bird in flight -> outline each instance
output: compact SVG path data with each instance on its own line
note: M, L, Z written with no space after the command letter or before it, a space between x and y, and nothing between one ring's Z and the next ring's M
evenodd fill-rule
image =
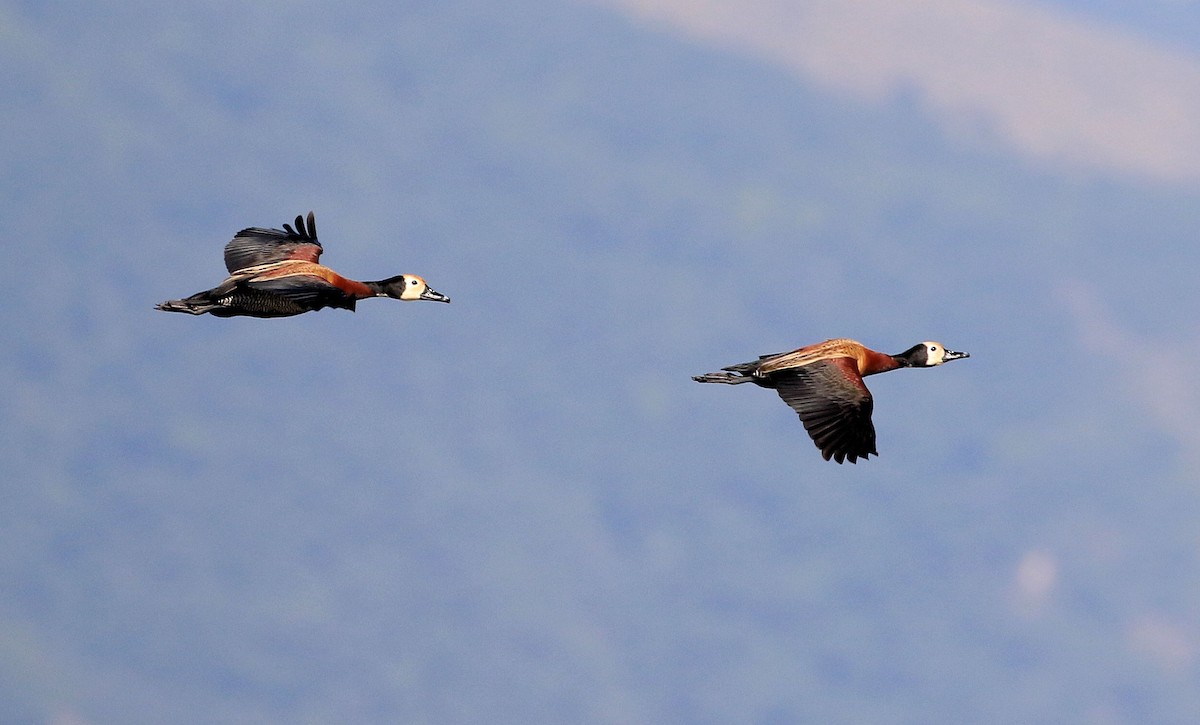
M282 230L253 227L241 230L225 247L224 260L229 276L214 288L177 300L169 300L156 305L156 309L198 315L207 313L219 317L248 316L266 318L292 316L329 307L354 310L358 300L374 297L388 297L407 301L420 300L450 302L450 298L434 290L420 276L405 274L378 281L362 282L346 278L318 262L323 248L317 237L314 214L310 211L306 218L297 215L294 227L285 223Z
M795 411L825 460L856 462L876 454L876 434L872 421L873 397L862 379L866 376L905 367L924 368L937 366L952 360L969 357L968 353L949 350L941 343L929 341L920 343L901 353L887 354L872 350L853 340L833 339L787 352L762 356L756 360L726 367L721 371L694 376L693 380L704 383L738 384L752 382L761 387L772 389Z

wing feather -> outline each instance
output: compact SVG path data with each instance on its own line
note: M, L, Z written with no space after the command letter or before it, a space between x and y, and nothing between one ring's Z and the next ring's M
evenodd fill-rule
M838 464L847 459L853 464L857 459L879 454L875 449L876 436L872 421L873 399L858 373L854 359L845 357L819 360L803 366L774 373L769 378L780 396L799 416L806 430L826 460L834 459Z
M316 235L315 216L310 210L306 226L304 217L296 216L295 227L285 223L282 230L253 227L241 230L225 247L224 262L230 274L249 267L287 260L318 262L323 248Z
M308 309L315 310L325 307L335 307L354 309L356 300L355 298L323 278L307 274L296 274L265 279L254 279L243 282L245 286L281 297Z

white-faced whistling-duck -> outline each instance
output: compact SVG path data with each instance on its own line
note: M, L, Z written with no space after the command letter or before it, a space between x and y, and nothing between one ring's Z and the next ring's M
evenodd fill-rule
M893 355L874 351L850 339L832 339L789 352L762 356L758 360L726 367L722 371L692 377L697 382L733 384L752 382L762 387L773 389L796 412L825 460L856 462L860 458L877 455L875 430L872 422L873 398L863 381L863 377L904 367L933 367L955 359L970 357L968 353L953 351L936 342L923 342L901 353Z
M294 229L286 223L283 229L247 228L239 232L225 247L223 258L230 276L216 287L179 300L171 300L155 305L158 310L189 313L195 315L207 313L220 317L249 316L266 318L291 316L328 307L354 310L358 300L373 297L389 297L405 301L420 300L450 302L449 298L429 287L421 277L414 275L399 275L384 280L362 282L349 279L318 263L323 248L317 237L314 214L310 211L306 219L297 215Z

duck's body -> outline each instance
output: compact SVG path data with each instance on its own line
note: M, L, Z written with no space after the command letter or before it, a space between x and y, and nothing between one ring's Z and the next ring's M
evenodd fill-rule
M291 316L328 307L354 310L358 300L373 297L390 297L403 300L451 301L430 287L417 275L401 275L380 281L362 282L346 278L318 262L323 249L317 238L314 213L310 212L306 220L298 215L295 229L285 223L284 229L247 228L241 231L226 245L224 257L229 276L218 286L183 299L166 301L156 306L158 310L190 313L196 315L208 313L220 317L249 316L266 318Z
M697 382L735 384L752 382L761 387L772 389L796 412L825 460L856 462L860 458L877 455L875 431L871 419L873 399L862 377L904 367L932 367L955 359L969 357L967 353L951 351L935 341L921 343L901 353L893 355L872 350L853 340L832 339L784 353L761 356L758 360L726 367L722 371L693 377Z

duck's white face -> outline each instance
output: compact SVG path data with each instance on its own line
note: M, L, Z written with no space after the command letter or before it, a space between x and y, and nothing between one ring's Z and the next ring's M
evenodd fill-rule
M403 287L399 299L407 301L419 300L428 287L424 279L418 276L405 274L403 277Z
M450 298L440 293L428 286L424 279L416 275L401 275L399 279L401 287L398 297L394 292L389 292L388 296L392 296L405 301L415 301L419 300L445 302L450 302Z
M925 367L929 367L939 365L951 360L969 357L968 353L949 350L939 342L931 341L926 341L921 344L925 347L926 355Z

